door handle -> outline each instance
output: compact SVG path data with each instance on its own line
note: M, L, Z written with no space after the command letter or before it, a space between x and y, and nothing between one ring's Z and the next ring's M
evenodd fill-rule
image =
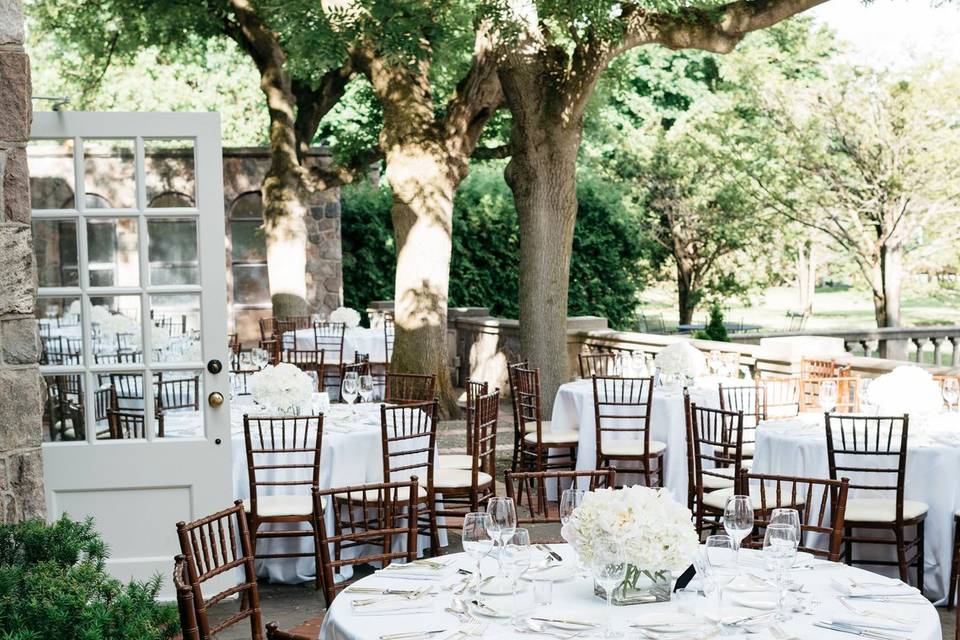
M208 397L208 404L213 407L217 407L221 406L224 402L224 397L222 393L218 392L211 392Z
M216 359L211 359L207 364L207 370L212 374L219 374L222 370L222 362Z

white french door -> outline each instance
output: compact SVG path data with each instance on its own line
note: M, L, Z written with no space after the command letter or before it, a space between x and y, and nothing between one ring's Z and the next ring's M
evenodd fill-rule
M110 549L109 571L121 579L146 579L158 572L164 576L164 596L173 595L170 576L178 546L175 525L231 505L232 489L226 326L225 245L219 115L211 113L35 113L28 153L38 291L37 315L42 345L41 372L46 382L43 459L48 517L92 518Z

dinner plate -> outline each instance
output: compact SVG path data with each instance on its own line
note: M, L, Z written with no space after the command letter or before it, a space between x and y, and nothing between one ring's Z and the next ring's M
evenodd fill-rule
M777 587L772 583L748 574L741 574L731 581L727 587L728 590L734 592L748 593L774 591Z
M529 570L520 577L527 581L543 581L558 582L571 579L576 575L576 567L569 564L561 564L538 570Z
M763 595L753 594L732 594L730 597L731 602L742 607L761 611L768 610L773 610L777 608L778 604L776 600L770 597L763 597Z
M704 612L704 617L713 622L721 622L725 624L729 624L752 616L756 616L761 614L758 610L741 607L725 607L721 616L713 607Z
M632 627L650 630L658 634L683 633L689 633L690 631L704 626L704 623L688 615L676 613L651 613L632 619L629 624Z

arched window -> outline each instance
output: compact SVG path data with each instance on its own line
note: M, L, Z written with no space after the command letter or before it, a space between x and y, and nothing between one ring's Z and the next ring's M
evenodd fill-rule
M233 280L233 302L236 307L265 308L271 305L267 272L266 248L262 217L263 205L260 191L251 191L240 194L229 206L229 224L231 247L231 265Z
M175 191L165 191L151 198L148 204L148 208L193 208L195 205L193 198L186 194Z

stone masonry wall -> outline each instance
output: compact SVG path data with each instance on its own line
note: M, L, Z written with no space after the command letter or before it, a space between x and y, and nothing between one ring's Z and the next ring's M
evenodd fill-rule
M20 0L0 0L0 177L0 330L0 523L45 517L42 479L41 436L41 383L38 366L39 344L33 313L36 297L36 279L32 251L28 173L25 149L32 119L29 59L23 49L24 31Z

